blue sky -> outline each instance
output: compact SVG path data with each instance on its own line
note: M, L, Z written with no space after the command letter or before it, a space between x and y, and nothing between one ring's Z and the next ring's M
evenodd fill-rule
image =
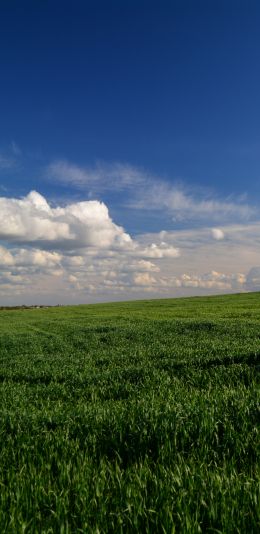
M260 184L260 103L260 4L256 1L180 1L67 1L51 0L14 2L1 2L0 23L1 98L0 103L0 265L0 294L2 302L49 301L71 302L182 295L257 289L260 278L258 239ZM30 284L35 288L35 294L27 295ZM27 196L34 190L41 196Z

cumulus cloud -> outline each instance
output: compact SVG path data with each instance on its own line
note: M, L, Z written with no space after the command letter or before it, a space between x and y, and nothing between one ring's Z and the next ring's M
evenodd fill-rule
M156 284L156 279L148 273L138 273L133 277L134 283L138 286L150 286L154 284Z
M153 272L159 272L160 270L160 268L153 263L149 261L145 260L141 260L137 262L136 261L136 265L134 265L135 270L141 270Z
M13 254L13 262L18 266L36 266L42 268L44 267L51 268L55 267L61 263L62 259L62 255L56 252L51 252L40 250L17 249Z
M113 223L105 204L98 201L86 201L70 204L64 207L51 207L43 196L33 191L22 199L0 198L0 239L15 243L38 243L38 245L71 249L83 247L95 247L99 248L127 246L131 244L131 237L119 226Z
M13 283L16 287L15 295L27 295L29 286L33 287L38 297L47 291L53 291L53 295L74 292L78 297L84 294L115 294L126 292L131 293L142 287L146 292L150 287L153 292L154 287L162 283L156 279L160 271L159 263L167 258L170 262L181 255L178 248L160 239L151 243L143 243L137 238L133 239L123 229L112 221L106 205L98 201L86 201L60 206L52 207L43 196L34 191L20 199L0 197L0 240L7 245L0 245L0 294L8 294Z
M126 233L122 227L115 224L110 217L107 206L103 203L98 201L87 201L79 202L62 207L51 207L43 196L34 191L21 199L14 199L4 197L0 198L0 239L11 244L20 244L54 250L72 251L73 254L67 261L75 265L82 262L82 258L74 252L79 249L88 249L88 254L93 256L100 253L100 250L105 249L107 254L113 255L119 250L128 254L129 256L146 259L177 258L180 254L179 249L160 240L158 244L153 242L149 245L142 245L138 240L134 240Z
M180 253L179 249L172 246L167 245L167 243L163 242L162 242L158 245L157 246L154 242L149 246L145 248L142 252L143 255L148 258L174 258L179 257Z
M219 228L213 228L212 230L212 234L213 238L217 240L221 240L224 239L225 235L223 231Z
M233 273L229 275L227 274L215 271L211 271L210 273L206 273L201 275L189 275L184 273L177 281L178 287L189 287L205 289L211 289L232 290L241 289L246 282L246 276L242 273Z
M0 267L13 265L14 262L12 254L5 248L1 246L0 247Z
M0 249L0 267L2 272L10 271L15 276L20 273L45 272L56 272L60 269L64 259L63 255L56 252L50 252L37 249L14 248L9 250L1 246Z

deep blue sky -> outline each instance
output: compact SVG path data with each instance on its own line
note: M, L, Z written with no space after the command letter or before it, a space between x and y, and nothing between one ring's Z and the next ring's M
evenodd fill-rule
M165 1L62 1L54 0L12 1L2 0L0 8L0 148L4 152L13 140L21 149L25 158L19 169L1 173L1 184L17 187L17 194L39 185L41 167L55 159L64 158L79 165L92 165L98 160L107 162L120 161L144 168L169 180L181 179L186 183L214 188L220 195L247 193L253 198L260 195L259 178L260 150L260 103L260 5L258 1L243 0Z

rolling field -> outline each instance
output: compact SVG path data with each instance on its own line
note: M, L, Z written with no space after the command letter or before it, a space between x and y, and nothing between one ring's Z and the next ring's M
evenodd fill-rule
M259 399L260 351L260 293L216 297L150 301L28 310L0 310L0 533L141 533L145 532L174 533L258 533L260 529Z

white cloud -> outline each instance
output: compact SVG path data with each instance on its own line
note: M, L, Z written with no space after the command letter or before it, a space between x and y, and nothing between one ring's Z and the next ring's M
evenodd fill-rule
M177 263L170 258L156 259L152 262L148 260L135 257L129 249L118 251L112 255L105 256L101 250L101 255L89 256L86 249L81 251L81 255L65 251L61 252L49 251L33 248L20 248L16 246L12 249L0 248L0 293L3 298L9 298L16 302L20 298L22 303L30 301L41 303L45 301L54 303L61 302L81 302L130 298L141 298L147 295L156 296L176 296L194 294L220 293L252 289L260 283L260 268L256 269L246 276L243 272L227 272L214 269L204 274L202 270L206 262L207 251L202 255L201 250L191 252L200 255L200 272L194 272L197 267L193 261L188 262L180 257ZM188 265L190 269L188 273L183 270Z
M148 273L137 273L133 278L134 284L138 286L151 286L154 284L156 284L156 279Z
M21 199L0 197L0 239L8 245L0 247L0 264L2 272L0 279L0 293L5 296L10 289L10 284L14 283L16 288L12 295L14 299L19 294L31 299L37 295L38 300L51 291L53 292L51 298L56 300L57 296L69 295L70 300L72 289L77 300L88 292L98 295L112 295L136 292L139 286L146 291L154 291L155 287L165 284L157 277L160 270L159 263L167 258L169 262L181 255L174 245L160 239L158 244L155 239L151 244L142 243L137 238L133 240L122 228L113 222L105 204L98 201L87 201L61 206L52 207L43 196L34 191ZM28 294L28 286L33 288Z
M80 202L61 207L52 208L39 193L32 191L29 195L21 199L0 198L0 239L15 243L37 243L45 246L72 249L83 247L94 247L98 248L130 246L132 241L130 236L124 232L123 228L114 224L109 215L107 207L103 202L91 201Z
M56 252L51 252L40 250L17 249L13 255L13 262L18 266L35 266L43 268L44 267L51 268L55 267L60 264L62 259L62 255Z
M178 287L190 287L204 289L232 290L241 290L246 282L246 278L244 274L240 273L233 273L229 275L215 271L211 271L210 273L206 273L201 275L193 275L183 274L178 280Z
M14 262L12 254L5 248L1 246L0 247L0 265L1 267L5 266L9 266L13 264Z
M152 243L151 245L138 249L136 246L135 254L138 255L142 256L146 258L156 259L167 258L176 258L180 256L180 250L177 248L173 246L169 246L166 242L161 242L157 245L156 243Z
M134 265L135 270L141 270L153 272L159 272L160 270L160 268L153 263L149 261L145 260L141 260L137 262L136 266Z
M221 240L224 239L225 235L223 231L219 228L213 228L212 230L212 234L213 238L217 240Z

